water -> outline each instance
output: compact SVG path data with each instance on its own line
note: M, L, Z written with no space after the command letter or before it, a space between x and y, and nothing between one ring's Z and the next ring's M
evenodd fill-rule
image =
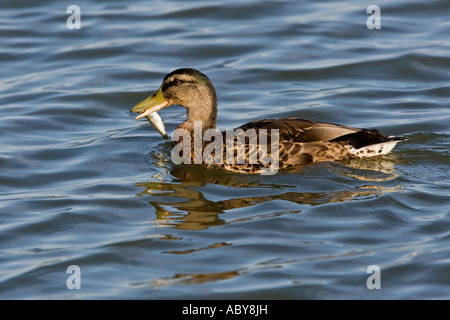
M0 109L0 299L450 299L449 137L450 7L447 1L376 1L381 10L381 29L368 30L366 7L375 3L360 1L109 1L5 1L0 2ZM244 175L171 164L169 147L145 119L137 122L128 110L158 87L165 74L179 67L195 67L208 75L215 85L219 100L218 128L227 129L263 117L297 117L377 129L388 135L405 135L409 140L398 145L391 154L377 159L316 164L272 176ZM184 118L185 109L173 106L160 112L170 134ZM69 30L66 25L68 5L77 4L81 10L81 30ZM67 289L68 266L77 264L81 272L81 289ZM381 289L367 289L367 270L373 264L380 268Z

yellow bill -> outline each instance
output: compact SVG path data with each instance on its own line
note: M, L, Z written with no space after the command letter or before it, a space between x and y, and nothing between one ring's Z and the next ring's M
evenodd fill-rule
M131 109L131 112L136 112L140 114L135 118L137 120L146 117L156 130L166 139L168 139L168 136L165 130L165 127L163 122L157 111L172 104L171 103L170 100L165 99L162 93L160 88L159 90L149 97L136 105Z

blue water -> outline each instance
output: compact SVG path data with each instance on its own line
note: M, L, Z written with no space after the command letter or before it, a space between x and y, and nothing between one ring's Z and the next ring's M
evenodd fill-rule
M447 0L433 1L231 1L22 1L3 0L0 4L0 234L0 299L450 299L449 149L450 145L450 7ZM238 174L174 165L170 159L170 147L145 120L135 121L129 109L159 87L164 75L179 67L194 67L205 73L214 82L219 100L218 128L230 129L259 118L296 117L380 130L387 135L403 135L409 140L398 145L391 154L370 159L308 165L293 172L281 172L272 176ZM169 107L160 112L169 134L185 119L185 108ZM375 4L381 8L381 29L367 29L367 6ZM78 5L81 11L81 29L67 29L68 5ZM79 266L81 289L68 289L68 266ZM368 266L378 265L381 289L368 289Z

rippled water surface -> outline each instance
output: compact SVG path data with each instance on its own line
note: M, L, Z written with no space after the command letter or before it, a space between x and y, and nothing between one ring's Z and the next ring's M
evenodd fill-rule
M450 299L449 149L450 145L450 7L448 1L236 1L20 1L4 0L0 2L0 242L0 298L7 299L344 299ZM240 174L174 165L170 159L170 147L145 120L135 121L129 109L158 87L165 74L179 67L195 67L208 75L217 89L219 104L218 128L226 130L263 117L296 117L368 128L377 128L387 135L402 135L409 138L388 155L365 160L315 164L270 176ZM160 111L170 134L185 117L185 108L173 107ZM368 29L366 9L373 3L381 8L381 29ZM77 4L81 11L81 30L67 29L68 5ZM81 272L81 289L67 289L68 266L77 264ZM382 289L368 289L368 266L378 265Z

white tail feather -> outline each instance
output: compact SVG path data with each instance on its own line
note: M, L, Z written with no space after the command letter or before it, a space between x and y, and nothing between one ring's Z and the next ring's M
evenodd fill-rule
M367 146L357 149L353 148L349 148L349 152L358 157L370 157L380 155L384 155L390 152L394 147L400 140L396 140L392 141L384 142Z

